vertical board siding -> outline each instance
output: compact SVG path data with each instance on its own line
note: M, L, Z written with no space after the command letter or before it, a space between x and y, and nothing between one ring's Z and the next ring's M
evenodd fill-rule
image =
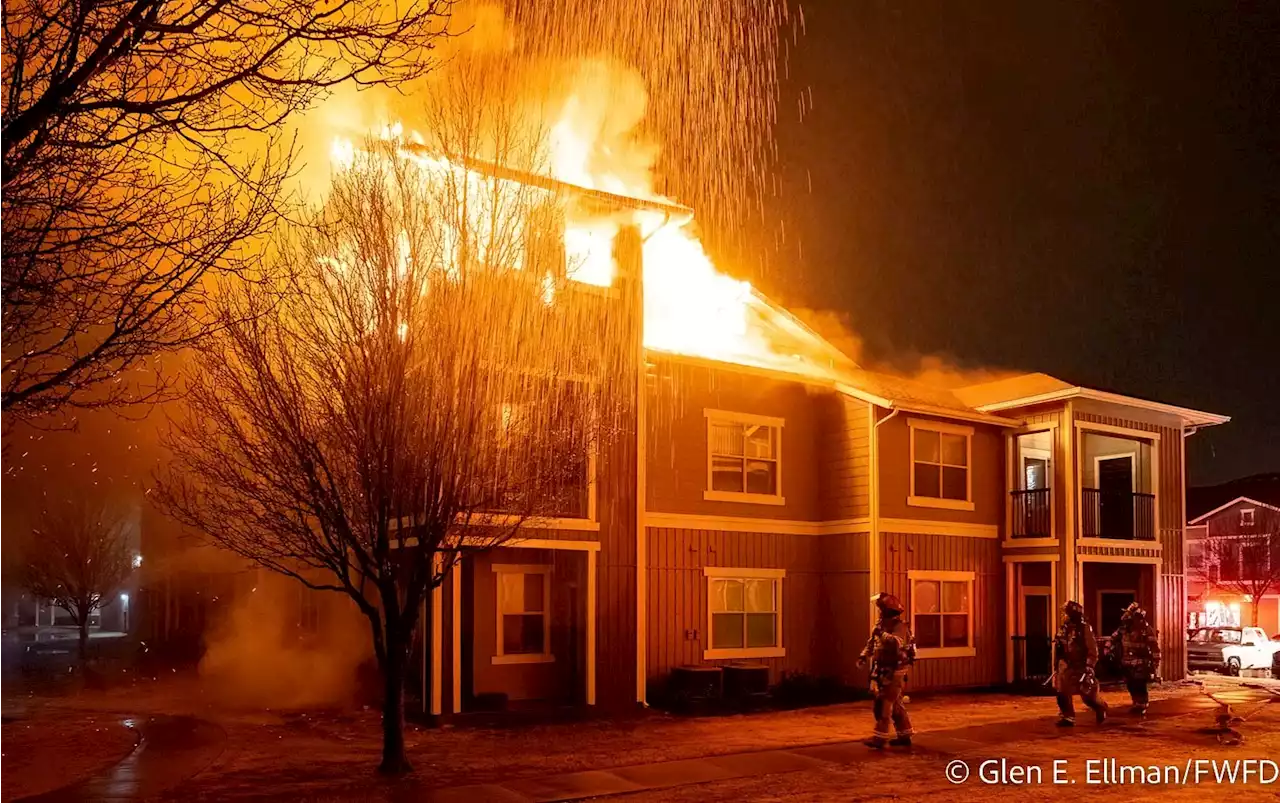
M651 683L660 682L674 666L730 663L735 659L707 660L702 655L711 642L708 627L708 588L704 567L785 569L782 587L782 637L785 657L744 660L769 666L771 683L779 680L783 671L800 671L820 675L825 667L826 635L819 626L822 591L819 543L825 537L666 528L648 528L648 578L649 610L647 634L647 674Z
M1176 680L1185 677L1187 608L1186 599L1186 571L1184 541L1185 511L1183 506L1185 484L1182 448L1183 433L1181 427L1160 425L1121 417L1084 411L1075 413L1077 421L1124 427L1159 435L1159 441L1152 444L1157 455L1159 475L1156 486L1158 527L1157 538L1161 545L1160 603L1157 620L1162 656L1161 675L1168 680Z
M933 688L986 686L1005 682L1005 575L999 540L951 536L896 533L885 533L880 536L884 586L883 590L897 595L909 609L912 604L908 572L912 570L967 571L974 573L972 609L975 656L959 658L925 658L917 661L912 673L911 686L918 689Z
M867 517L870 512L870 472L869 405L865 402L840 394L825 394L817 402L820 431L818 458L821 462L819 477L820 509L824 519L839 520Z
M815 658L816 674L835 677L845 684L866 687L867 671L856 666L857 659L870 634L871 620L870 534L860 533L823 536L818 541L818 554L821 570L819 592L819 607L815 626L822 635L819 652Z

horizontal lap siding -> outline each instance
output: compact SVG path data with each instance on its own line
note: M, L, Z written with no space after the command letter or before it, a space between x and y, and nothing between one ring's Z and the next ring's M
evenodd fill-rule
M818 573L820 536L806 536L660 528L648 528L648 590L647 671L650 681L661 680L674 666L732 662L728 660L705 660L702 654L709 646L706 567L786 569L783 585L783 645L787 654L782 658L738 659L769 666L771 682L778 682L783 671L817 672L824 638L817 626L822 581ZM689 639L685 631L696 631L697 638Z
M819 507L819 403L830 396L830 391L816 391L805 384L744 373L730 367L714 368L684 364L670 359L654 358L647 400L647 510L674 513L813 521L822 519ZM708 483L708 409L783 419L781 438L780 492L786 503L761 505L743 501L705 500Z
M907 607L911 608L909 570L974 571L973 625L976 657L919 659L912 672L912 686L916 688L960 687L993 685L1004 681L1005 661L1005 579L999 540L937 535L887 533L880 535L885 590L898 596Z
M1160 603L1157 618L1162 654L1162 675L1167 679L1180 679L1185 675L1186 658L1185 627L1187 622L1186 577L1183 530L1185 522L1184 495L1183 435L1180 427L1163 425L1093 412L1076 412L1076 420L1145 431L1159 436L1160 440L1154 445L1158 455L1158 539L1161 545Z
M819 441L819 458L822 467L819 473L820 509L827 520L841 520L867 517L870 510L870 475L869 404L840 394L830 394L820 398L817 405L822 435Z

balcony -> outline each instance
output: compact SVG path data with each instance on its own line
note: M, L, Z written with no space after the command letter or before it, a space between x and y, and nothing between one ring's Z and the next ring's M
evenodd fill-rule
M1091 488L1083 488L1082 493L1082 536L1086 538L1099 538L1119 540L1155 541L1155 494Z
M1011 501L1010 536L1014 538L1052 538L1051 491L1047 487L1028 490L1015 490L1010 492Z

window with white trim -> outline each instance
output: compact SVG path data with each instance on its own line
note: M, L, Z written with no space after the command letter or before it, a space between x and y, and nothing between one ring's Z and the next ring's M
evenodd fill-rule
M973 632L974 573L951 571L910 571L908 576L911 584L911 625L919 657L962 657L975 655Z
M782 644L782 584L786 570L764 569L735 569L707 567L708 598L708 647L703 656L707 658L757 657L774 657L784 655Z
M496 582L497 606L497 642L494 663L521 663L552 661L550 645L550 566L540 565L492 564Z
M973 510L971 488L972 428L919 419L909 419L912 468L908 505Z
M768 504L782 504L781 487L781 441L784 419L716 410L706 410L707 423L708 467L707 488L703 497L708 500L753 502Z
M1251 527L1255 525L1256 509L1252 508L1248 508L1239 510L1240 518L1239 525L1243 528Z

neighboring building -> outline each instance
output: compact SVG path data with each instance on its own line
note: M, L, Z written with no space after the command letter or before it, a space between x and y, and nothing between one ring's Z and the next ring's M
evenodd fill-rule
M660 694L673 667L745 661L767 665L773 683L788 671L866 684L855 662L873 623L872 593L886 589L904 600L919 646L913 689L990 686L1050 673L1048 644L1064 601L1078 598L1099 633L1110 633L1125 606L1136 599L1156 614L1167 679L1185 673L1184 438L1200 428L1226 422L1226 417L1072 385L1039 373L951 391L839 365L825 377L648 351L639 435L601 454L585 511L462 564L434 595L423 664L423 704L431 713L467 712L504 698L625 707Z
M1261 578L1275 578L1280 560L1280 532L1275 532L1280 510L1280 474L1264 474L1241 479L1216 486L1188 489L1188 505L1189 627L1208 625L1252 625L1256 608L1258 626L1274 637L1280 630L1280 582L1270 583L1270 588L1256 599L1247 590ZM1239 549L1214 546L1239 542Z

